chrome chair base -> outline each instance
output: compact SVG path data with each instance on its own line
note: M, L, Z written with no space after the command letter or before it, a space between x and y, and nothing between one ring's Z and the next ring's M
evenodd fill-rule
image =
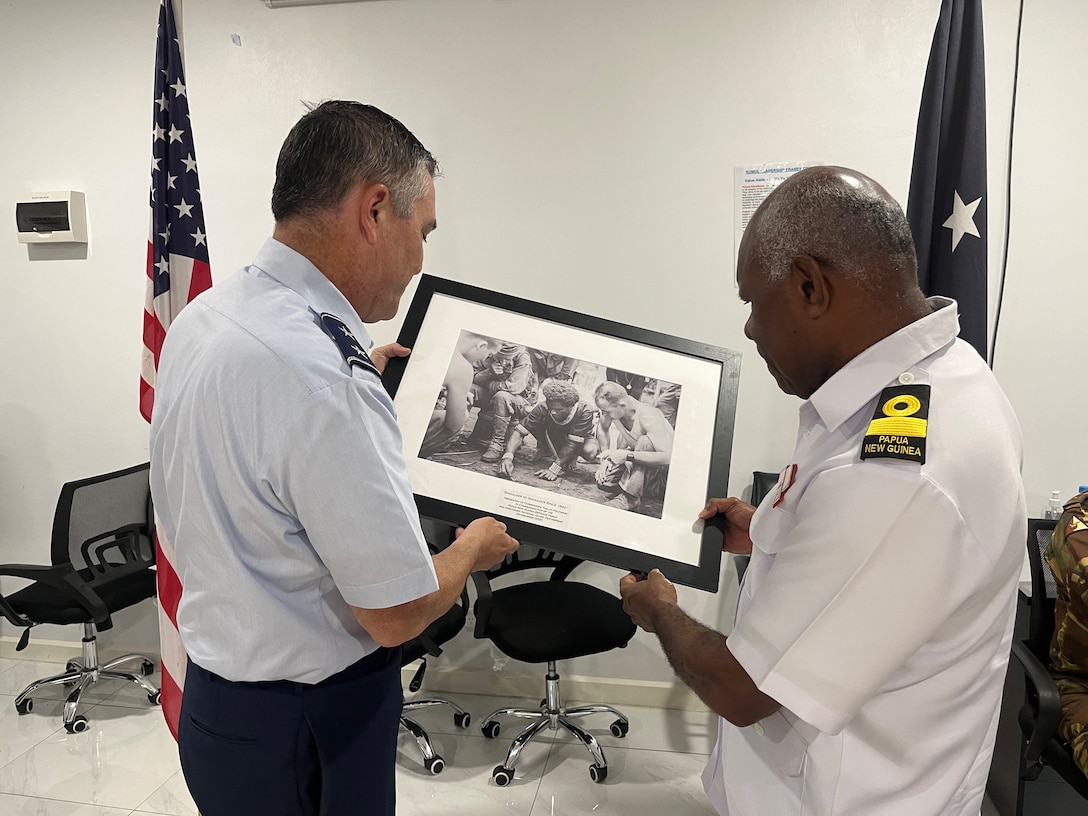
M53 685L61 685L71 688L64 702L62 724L69 733L83 732L88 726L86 717L76 713L83 693L93 685L103 680L119 680L133 683L145 691L151 704L158 705L160 701L160 691L143 678L155 671L155 664L149 657L139 654L128 654L99 666L94 625L87 622L84 626L81 659L67 662L64 672L32 682L15 699L14 704L18 714L28 714L33 708L32 694L40 688ZM140 675L117 669L131 661L140 661Z
M611 734L622 739L628 732L630 723L627 717L614 707L606 705L589 705L566 708L562 705L559 682L555 661L549 661L546 679L546 696L541 702L540 709L516 708L504 708L492 712L481 726L484 737L493 738L499 736L500 726L497 718L508 717L533 720L514 739L503 764L495 767L492 775L497 785L505 786L513 779L518 759L524 747L543 730L557 731L563 729L577 738L588 749L593 761L589 768L590 779L595 782L603 782L607 777L607 763L602 747L594 736L577 725L572 720L593 714L606 713L614 715L617 719L610 725Z
M471 715L459 706L451 701L443 698L427 698L403 703L400 721L401 727L408 731L414 738L423 756L423 764L426 770L435 776L444 770L445 762L444 758L435 751L428 733L414 720L404 715L408 712L436 706L445 706L453 710L454 724L461 728L467 728L471 721Z

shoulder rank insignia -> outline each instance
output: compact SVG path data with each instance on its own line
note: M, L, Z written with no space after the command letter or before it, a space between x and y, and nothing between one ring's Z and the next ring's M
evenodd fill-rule
M328 334L332 337L345 360L351 366L358 366L372 372L380 377L380 373L366 351L353 335L345 323L335 316L329 313L321 313L321 319L322 325Z
M877 407L866 431L860 454L861 459L887 458L913 461L924 465L930 395L930 385L896 385L884 389L878 398Z

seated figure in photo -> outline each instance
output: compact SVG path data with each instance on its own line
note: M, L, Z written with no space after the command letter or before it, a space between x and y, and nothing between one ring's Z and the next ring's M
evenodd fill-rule
M681 386L677 384L659 381L654 393L652 404L661 411L663 415L670 425L675 428L681 390Z
M637 510L645 493L657 490L662 492L670 463L674 437L674 429L659 409L631 396L622 385L606 380L595 389L594 399L601 413L598 425L597 438L600 451L596 482L602 490L616 494L607 504L626 510Z
M546 380L553 379L569 381L573 379L574 373L578 362L573 358L529 347L528 351L533 369L539 383L543 384Z
M447 449L452 441L460 434L466 423L472 402L471 392L475 370L474 365L484 360L501 347L501 340L462 330L443 382L442 394L433 412L419 452L419 458L426 458Z
M486 444L486 450L480 459L485 462L497 462L503 453L511 421L523 416L537 403L537 381L527 349L522 345L506 343L494 354L476 366L472 389L475 404L481 407L469 443Z
M1055 629L1051 647L1051 668L1060 694L1062 714L1058 733L1072 748L1074 759L1081 770L1088 774L1088 490L1069 500L1065 505L1045 555L1056 582Z
M528 437L532 436L536 443L537 457L549 455L554 459L548 468L536 470L535 476L553 482L564 470L573 468L579 455L589 462L596 460L598 443L594 435L596 411L581 401L577 388L569 382L553 379L542 385L544 401L538 404L522 419L516 422L507 440L498 465L498 474L510 478L513 473L514 455Z

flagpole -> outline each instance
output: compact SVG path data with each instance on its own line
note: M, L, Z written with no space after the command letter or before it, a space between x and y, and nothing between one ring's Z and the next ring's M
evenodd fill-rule
M182 7L183 5L183 0L170 0L173 9L177 39L183 63L184 61L184 31Z

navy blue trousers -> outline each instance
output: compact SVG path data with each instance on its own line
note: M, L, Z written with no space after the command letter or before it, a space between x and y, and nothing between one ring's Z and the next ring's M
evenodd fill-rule
M400 676L401 649L380 649L321 683L310 685L290 681L231 682L188 662L179 727L179 754L186 783L202 816L354 816L358 814L393 816L395 809L395 758L403 695Z

